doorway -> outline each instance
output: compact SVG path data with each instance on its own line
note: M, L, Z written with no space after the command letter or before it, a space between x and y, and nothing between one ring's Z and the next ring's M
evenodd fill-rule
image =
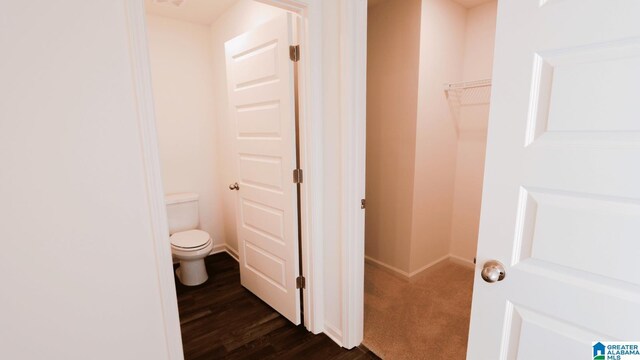
M383 358L421 358L426 354L437 353L446 358L465 358L470 316L474 261L478 233L487 124L489 107L497 1L414 0L390 1L369 1L367 71L367 148L365 252L364 344Z
M295 130L293 90L300 83L300 103L305 104L305 87L306 69L301 69L295 78L289 54L289 42L302 43L304 38L302 10L291 6L281 9L277 1L266 4L251 0L168 2L146 0L147 19L153 86L165 193L194 192L200 194L200 228L207 231L214 241L212 254L225 252L241 262L241 269L256 272L256 280L250 283L243 278L243 285L296 324L302 321L301 313L306 313L304 325L313 329L313 310L306 299L313 285L312 281L295 281L306 272L299 261L312 253L300 251L309 247L311 236L305 237L307 229L303 218L296 216L302 212L294 208L301 203L297 196L305 197L306 187L292 182L290 165L298 169L307 162L305 148L296 151L294 139L304 139L304 135L296 137ZM284 71L289 77L277 80L289 88L287 106L271 111L287 121L275 124L263 123L232 113L231 108L240 108L226 85L234 79L234 71L229 69L225 46L234 41L241 44L248 34L266 34L264 27L276 23L281 26L284 21L282 44L269 40L266 47L258 45L256 53L269 56L269 49L277 49L277 62L287 61ZM249 153L237 145L239 138L287 138L286 150L287 158L280 162L280 174L267 171L265 166L274 164L274 157L247 167L240 160L266 158L264 154ZM270 181L280 183L281 191L290 195L291 211L279 213L273 204L259 203L254 198L250 209L242 208L250 200L237 194L261 187L266 193L262 197L273 198L278 191ZM284 244L288 255L286 266L279 267L283 262L269 246L254 241L251 254L245 253L249 246L243 246L249 235L265 238L273 244ZM252 105L253 110L269 110L272 103L284 103L283 98ZM277 83L271 78L249 81L247 88L255 90L262 80L268 85ZM284 289L290 295L284 309L282 299L271 294ZM250 69L269 70L263 61L259 61ZM248 53L231 54L237 64L238 58L249 59ZM248 172L260 176L267 175L267 179L249 179ZM275 134L267 128L272 125L286 134ZM296 111L302 127L305 113ZM253 229L252 234L242 234L247 227ZM273 141L261 149L273 149ZM249 107L244 103L242 111L245 116ZM244 76L248 73L245 69L237 74ZM238 182L234 189L227 186ZM265 290L265 284L275 287ZM294 191L284 191L290 186ZM269 120L268 115L259 118Z

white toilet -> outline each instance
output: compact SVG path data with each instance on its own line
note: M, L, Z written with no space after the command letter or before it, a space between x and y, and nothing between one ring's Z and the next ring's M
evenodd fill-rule
M165 195L172 253L175 258L179 260L180 265L176 270L176 275L182 284L190 286L200 285L208 279L204 259L211 251L213 247L213 243L210 236L207 232L197 229L199 225L199 216L198 201L199 195L195 193L179 193L175 194Z

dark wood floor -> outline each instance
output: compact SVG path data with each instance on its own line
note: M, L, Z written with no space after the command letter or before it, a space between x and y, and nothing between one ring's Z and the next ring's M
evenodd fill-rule
M365 348L343 349L323 334L314 335L301 326L295 326L278 313L240 285L240 280L238 263L225 252L205 258L209 279L205 284L194 287L187 287L176 281L182 336L185 356L186 360L215 359L302 359L306 360L319 359L380 359Z

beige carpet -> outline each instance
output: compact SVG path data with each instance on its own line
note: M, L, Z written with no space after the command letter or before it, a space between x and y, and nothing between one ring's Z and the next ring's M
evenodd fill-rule
M449 262L444 262L407 281L395 276L380 268L369 264L365 264L365 323L363 344L383 359L393 360L416 359L465 359L470 315L473 278L473 269Z

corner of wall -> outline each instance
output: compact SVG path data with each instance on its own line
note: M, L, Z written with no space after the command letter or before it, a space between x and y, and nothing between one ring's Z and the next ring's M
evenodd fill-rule
M421 14L419 86L418 93L418 118L416 130L416 149L413 210L412 214L411 251L410 270L414 271L448 256L451 236L451 223L453 204L455 174L457 155L457 136L447 101L444 95L443 84L460 80L462 76L466 11L461 5L448 0L422 0Z
M484 164L484 156L486 145L486 129L489 112L488 98L486 104L462 108L460 112L460 129L458 145L453 215L451 226L451 238L450 251L452 258L462 259L468 263L475 257L477 242L480 213ZM497 9L497 2L493 1L472 8L467 11L463 73L465 81L470 81L491 78L493 63L493 56Z

